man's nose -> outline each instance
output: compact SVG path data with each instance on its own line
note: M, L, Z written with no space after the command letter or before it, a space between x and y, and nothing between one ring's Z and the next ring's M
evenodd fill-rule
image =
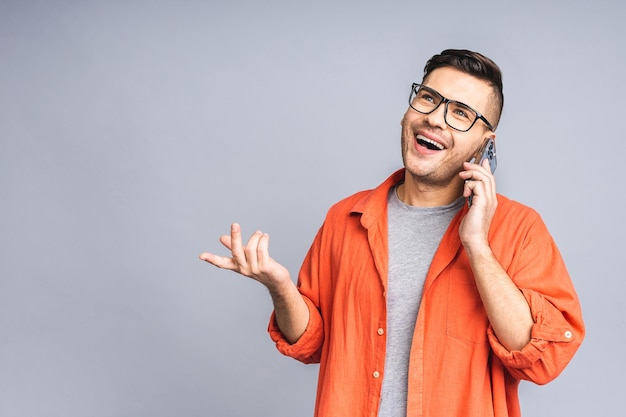
M447 125L445 121L445 115L447 106L446 102L442 101L437 107L437 108L427 115L426 116L426 120L430 125L434 127L438 127L442 129L446 129Z

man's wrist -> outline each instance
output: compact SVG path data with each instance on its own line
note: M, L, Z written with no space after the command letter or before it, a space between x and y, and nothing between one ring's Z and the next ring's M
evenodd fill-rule
M476 238L472 239L461 240L461 241L468 256L482 256L490 254L492 252L488 240L483 238Z
M271 285L266 286L272 298L275 302L289 297L289 295L295 288L294 284L289 277L276 282Z

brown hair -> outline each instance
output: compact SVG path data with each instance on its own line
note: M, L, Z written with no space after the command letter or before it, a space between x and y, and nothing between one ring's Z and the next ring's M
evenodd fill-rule
M499 122L503 107L504 102L502 76L500 69L494 61L479 53L466 50L447 49L429 59L424 68L424 75L423 80L425 80L431 72L438 68L445 67L451 67L480 79L488 82L493 90L494 96L493 109L495 110L496 120L492 121L495 130Z

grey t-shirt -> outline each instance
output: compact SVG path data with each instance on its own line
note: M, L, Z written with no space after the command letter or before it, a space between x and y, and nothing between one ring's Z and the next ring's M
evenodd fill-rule
M387 340L385 362L379 417L406 417L407 406L408 376L410 350L425 279L434 255L447 228L466 200L461 197L451 204L446 206L423 208L406 205L397 196L395 186L390 192L388 198L388 228L389 252L387 300L387 327L386 332Z

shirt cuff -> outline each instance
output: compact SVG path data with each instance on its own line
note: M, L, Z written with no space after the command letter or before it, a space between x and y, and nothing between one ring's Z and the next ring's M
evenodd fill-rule
M302 296L309 310L309 320L306 328L304 332L296 342L292 344L287 341L277 325L274 311L271 315L268 330L270 337L275 343L278 350L283 354L305 363L319 363L321 349L324 339L323 322L319 311L312 301L305 296Z
M529 290L523 292L529 304L533 318L535 322L531 329L531 338L528 344L520 350L509 351L500 343L491 326L488 328L488 336L490 344L494 352L501 360L505 366L519 369L531 367L532 365L543 357L545 351L551 343L569 343L575 341L575 336L573 328L565 319L562 313L538 293Z

